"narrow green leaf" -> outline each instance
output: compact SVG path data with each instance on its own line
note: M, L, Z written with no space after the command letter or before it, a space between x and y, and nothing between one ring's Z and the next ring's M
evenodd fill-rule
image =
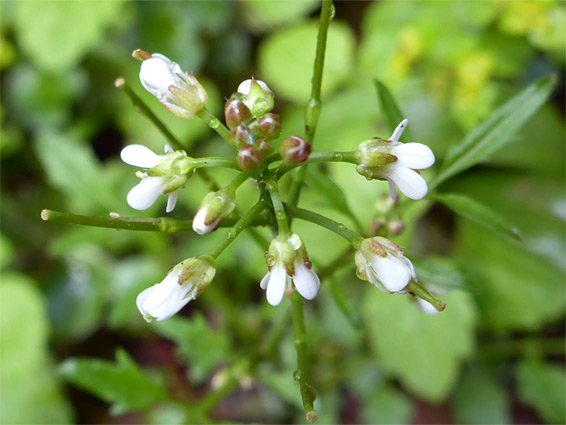
M457 213L468 219L488 228L509 236L517 240L521 240L519 230L511 224L503 217L488 207L469 197L461 194L445 193L447 194L437 194L431 195L434 199L442 203Z
M318 168L314 166L308 167L306 180L307 184L331 207L337 211L352 219L352 220L360 230L361 224L350 208L344 193L341 188Z
M105 360L85 358L73 358L65 361L60 368L60 372L63 378L83 389L92 393L113 405L111 410L113 414L123 414L130 411L146 409L157 403L168 400L168 396L162 386L148 377L129 356L124 350L120 349L116 354L116 363Z
M405 118L393 96L386 86L382 82L375 80L375 85L382 112L385 116L386 122L390 130L393 131L401 121ZM413 140L410 129L406 127L400 140L404 142L411 141Z
M528 120L546 101L556 86L557 78L554 74L541 79L530 85L495 111L489 119L470 132L461 143L453 147L447 155L436 176L430 184L431 189L450 178L483 160L513 140L516 133Z

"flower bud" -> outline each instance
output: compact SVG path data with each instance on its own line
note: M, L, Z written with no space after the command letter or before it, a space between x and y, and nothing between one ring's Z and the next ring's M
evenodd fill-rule
M287 165L292 165L296 164L301 163L307 160L312 150L312 146L300 137L292 136L285 139L282 143L280 148L280 152L283 162Z
M272 153L273 153L273 147L272 143L268 140L262 139L255 141L255 144L261 152L262 153L264 157L266 157Z
M397 157L393 153L394 146L392 142L377 138L371 139L361 143L358 148L358 158L359 164L366 168L379 167L387 165L397 161Z
M236 98L231 98L226 101L225 107L225 117L226 123L229 129L232 129L236 127L247 123L251 120L252 116L251 112L244 102Z
M244 145L249 144L249 145L253 144L253 138L248 126L244 125L240 125L233 128L229 131L228 136L228 140L234 144L238 148Z
M240 149L238 154L237 161L240 168L245 171L254 171L258 170L261 166L263 162L263 157L259 149L252 145L243 145Z
M140 80L145 89L157 98L163 105L167 109L172 113L180 118L189 119L193 118L196 113L203 109L208 99L207 94L203 87L193 75L184 73L178 64L159 54L154 54L150 57L143 60L140 71ZM142 59L148 55L140 55L141 50L133 52Z
M261 117L272 110L274 106L274 94L263 81L253 79L249 79L240 84L237 91L245 96L244 102L255 117Z
M214 258L208 255L202 255L195 258L190 258L178 264L170 270L162 282L156 284L140 293L136 301L137 306L140 312L146 321L150 322L154 320L161 321L169 318L175 314L190 301L195 299L203 292L213 279L216 271Z
M203 235L216 230L223 220L230 216L230 214L235 210L235 201L233 193L229 193L223 189L219 191L209 193L203 200L193 221L193 230L198 234Z
M275 139L280 136L281 132L280 118L278 114L268 113L259 119L257 129L262 136L268 139Z

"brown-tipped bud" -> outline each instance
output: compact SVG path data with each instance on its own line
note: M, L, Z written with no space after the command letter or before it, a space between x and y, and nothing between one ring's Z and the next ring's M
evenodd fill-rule
M226 101L225 107L225 118L228 128L232 129L247 123L251 120L252 116L250 109L246 106L244 102L235 98L231 98Z
M239 167L245 171L255 171L259 169L263 162L263 157L259 149L252 145L248 145L246 144L241 147L239 151L237 159Z
M132 52L132 57L133 57L143 62L145 60L153 58L151 57L153 56L149 53L145 51L140 49L137 49Z
M265 157L273 153L273 147L272 143L268 140L262 139L255 141L255 144L264 156Z
M292 165L296 164L301 163L307 160L312 150L312 146L300 137L292 136L285 139L282 143L280 148L280 152L283 162L287 165Z
M258 129L262 136L268 139L274 139L278 138L281 132L280 118L278 114L268 113L261 118L258 123Z
M253 144L253 139L251 133L249 129L246 125L240 125L230 130L228 134L228 140L235 144L238 148L244 145L249 144Z

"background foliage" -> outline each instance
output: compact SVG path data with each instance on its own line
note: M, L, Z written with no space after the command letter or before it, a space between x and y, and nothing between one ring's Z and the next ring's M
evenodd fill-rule
M41 223L39 213L44 208L99 215L154 216L163 214L163 201L143 214L130 209L124 199L136 178L117 156L124 144L139 143L161 152L165 140L112 83L122 75L194 155L228 155L229 149L200 121L185 122L168 114L138 83L139 64L129 56L135 47L164 54L198 76L208 90L211 109L220 115L223 101L249 75L265 80L275 92L285 136L303 133L303 111L310 90L318 8L317 1L241 1L237 2L3 1L0 38L2 207L0 310L0 418L2 423L175 423L207 421L208 413L193 403L233 379L230 395L211 411L213 420L304 423L298 387L292 378L295 362L288 305L273 308L265 302L258 283L265 270L263 252L245 232L219 259L217 278L204 294L173 320L147 326L136 309L135 297L142 289L160 280L171 265L210 248L220 235L138 233ZM323 85L323 107L316 138L317 150L353 150L363 139L391 134L386 111L379 108L373 79L379 79L394 95L410 122L413 140L430 145L439 161L473 129L493 116L494 110L534 81L555 72L560 78L554 94L519 131L497 145L487 144L489 159L439 184L440 197L403 206L406 231L395 239L414 258L421 281L435 288L449 306L443 314L426 316L406 297L384 295L355 277L352 262L325 278L318 299L308 304L307 324L312 382L319 392L316 404L321 423L458 423L565 422L564 322L565 288L564 86L566 7L559 1L420 2L336 2L336 17L330 27ZM322 170L311 167L301 205L353 225L351 211L367 230L377 220L394 218L379 199L387 190L385 184L367 182L346 165L332 165ZM322 268L343 252L346 243L324 230L298 222L293 227L301 235L317 268ZM182 193L173 217L190 218L208 189L194 177ZM238 374L257 353L273 324L279 333L268 356L253 362L253 376ZM238 192L238 205L248 205L255 196L251 184ZM227 170L216 177L227 182L232 172ZM333 177L338 186L328 186L324 173ZM334 203L320 193L333 193Z

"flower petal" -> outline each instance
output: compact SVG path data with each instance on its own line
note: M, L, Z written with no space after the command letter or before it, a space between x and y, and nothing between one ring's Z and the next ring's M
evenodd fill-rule
M163 157L154 153L152 150L142 145L136 144L132 145L129 145L122 149L120 156L121 156L122 161L130 165L136 166L142 168L152 168L158 165L163 161Z
M407 167L396 164L392 164L387 172L388 176L397 186L402 193L409 198L415 200L423 199L428 194L428 187L426 181L415 171Z
M408 284L412 278L411 271L405 264L393 256L389 255L385 258L374 256L371 259L371 266L379 281L384 285L386 289L392 292L398 292L404 289Z
M405 129L408 124L408 120L404 119L396 128L393 133L390 139L389 138L390 141L397 142L401 136Z
M145 210L151 207L156 200L163 192L165 190L164 177L147 177L142 179L140 183L131 189L127 196L127 201L130 206L137 210Z
M280 304L283 298L285 292L285 288L287 279L287 274L283 264L277 264L272 268L267 286L266 296L267 300L271 305L276 306Z
M172 212L174 209L176 205L177 199L177 191L175 191L169 194L166 209L166 213Z
M169 92L169 86L173 85L177 85L178 78L176 78L171 69L171 64L175 64L160 55L153 55L153 57L142 62L140 73L140 80L145 89L155 96L163 96Z
M418 143L408 143L404 144L401 144L394 147L394 153L398 159L397 164L413 169L420 170L428 168L434 164L435 160L434 154L428 146Z
M293 281L297 290L302 297L308 300L311 300L315 298L317 294L320 287L320 280L317 275L313 270L306 267L302 262L296 261L295 264L295 273L293 277Z
M264 290L266 289L270 278L270 272L268 272L262 279L260 283L260 288Z
M438 312L435 307L431 304L429 302L417 297L417 301L419 305L423 311L424 312L429 315L434 315L438 314Z

